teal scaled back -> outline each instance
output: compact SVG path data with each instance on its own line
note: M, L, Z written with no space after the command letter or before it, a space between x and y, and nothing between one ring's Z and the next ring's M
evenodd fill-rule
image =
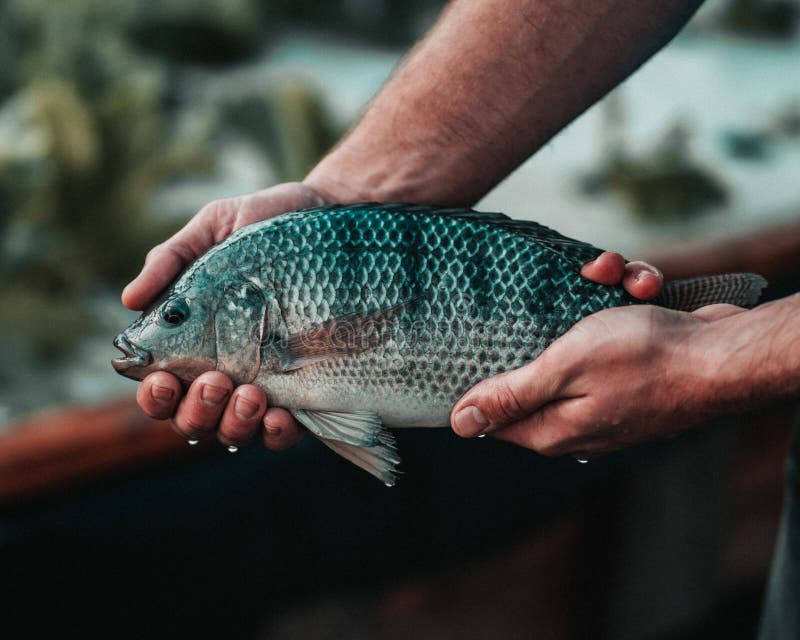
M280 216L242 229L201 259L212 263L215 253L223 257L224 267L259 275L266 290L276 297L289 336L334 318L410 304L411 315L418 321L443 321L459 319L450 314L454 308L465 310L488 322L538 322L542 328L540 349L584 316L606 307L634 302L620 288L594 284L579 276L580 267L601 253L600 249L565 237L534 222L516 221L501 214L413 205L368 203L309 209Z

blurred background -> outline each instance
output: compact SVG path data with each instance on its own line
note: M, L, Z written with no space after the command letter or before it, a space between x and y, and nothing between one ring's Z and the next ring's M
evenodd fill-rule
M111 339L136 316L119 304L120 288L136 274L148 249L176 230L207 201L301 178L350 125L411 44L432 24L444 3L436 0L162 0L156 4L124 0L3 0L0 4L0 568L0 632L4 637L239 638L479 638L494 637L664 639L753 637L780 511L783 467L792 412L786 408L733 418L667 443L638 448L586 464L544 458L488 439L465 442L444 430L399 433L406 474L395 489L387 489L308 438L291 452L275 455L255 444L232 456L212 442L191 449L164 424L144 418L132 400L136 384L113 373ZM669 277L748 269L769 277L769 298L797 291L800 284L800 3L794 0L709 0L681 36L614 92L566 129L477 206L535 220L572 236L661 265Z

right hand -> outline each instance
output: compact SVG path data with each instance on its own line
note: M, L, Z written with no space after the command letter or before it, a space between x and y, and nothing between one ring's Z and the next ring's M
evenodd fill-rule
M156 419L170 418L174 429L188 439L199 439L217 430L217 438L225 445L242 445L252 439L262 427L265 445L274 450L282 450L295 444L305 432L285 409L268 407L264 393L256 385L248 384L235 388L229 377L217 371L204 372L191 385L184 396L179 380L170 373L160 371L151 374L142 380L137 393L137 402L145 413ZM298 209L329 204L326 198L318 191L303 183L285 183L252 194L215 201L205 206L180 231L148 253L142 271L122 292L122 302L131 310L142 310L158 296L188 264L238 229L252 223Z

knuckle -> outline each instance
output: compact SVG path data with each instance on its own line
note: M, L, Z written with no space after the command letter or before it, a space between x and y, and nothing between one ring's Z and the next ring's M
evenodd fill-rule
M170 254L181 264L186 264L192 261L196 257L192 249L182 242L173 242L168 244L163 245L162 250L164 252Z
M163 256L170 257L182 264L184 264L194 259L194 255L190 248L181 242L175 241L167 241L156 245L146 254L145 262L148 263Z
M191 428L180 419L179 417L175 416L169 421L174 430L185 437L191 438L196 436L205 431L199 431Z
M234 443L244 443L250 440L253 436L257 427L257 423L253 421L241 421L235 418L228 419L224 418L220 426L219 432L221 437Z
M562 455L565 451L563 440L557 433L550 432L547 430L539 430L531 439L531 448L540 454L546 457L556 457Z
M263 439L266 447L274 451L283 451L292 447L296 441L285 429L277 433L272 433L268 430L265 430Z
M265 446L269 449L275 451L282 451L288 449L293 444L291 440L285 436L284 431L277 434L272 433L268 430L264 431L263 439Z
M197 415L193 413L177 413L173 420L176 426L183 432L190 434L206 433L213 430L217 426L217 421L213 416L201 414Z
M163 250L163 243L160 243L151 248L146 255L145 262L149 262L156 258Z
M147 403L137 400L137 402L140 408L145 414L151 418L158 420L163 419L170 417L171 412L165 409L151 406Z
M493 423L506 423L518 419L524 415L524 407L517 393L507 380L499 380L494 388L493 398L488 408L490 413L489 420Z
M163 420L171 417L173 413L173 410L169 408L158 408L154 407L152 408L144 408L144 412L152 418L159 420Z
M214 199L201 207L197 214L198 217L215 217L219 212L225 208L226 204L226 199Z

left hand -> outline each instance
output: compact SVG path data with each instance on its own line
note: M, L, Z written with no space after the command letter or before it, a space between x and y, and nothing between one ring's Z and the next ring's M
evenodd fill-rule
M713 305L690 314L650 306L624 307L605 310L583 319L527 366L482 381L457 402L450 416L454 431L466 438L484 433L550 455L570 454L580 458L588 458L651 439L668 436L705 419L701 401L702 389L696 388L696 371L703 366L702 354L686 352L693 333L707 323L743 311L730 305ZM658 271L642 263L625 264L617 254L605 254L582 269L583 276L604 284L624 283L631 294L644 300L656 296L663 281Z

